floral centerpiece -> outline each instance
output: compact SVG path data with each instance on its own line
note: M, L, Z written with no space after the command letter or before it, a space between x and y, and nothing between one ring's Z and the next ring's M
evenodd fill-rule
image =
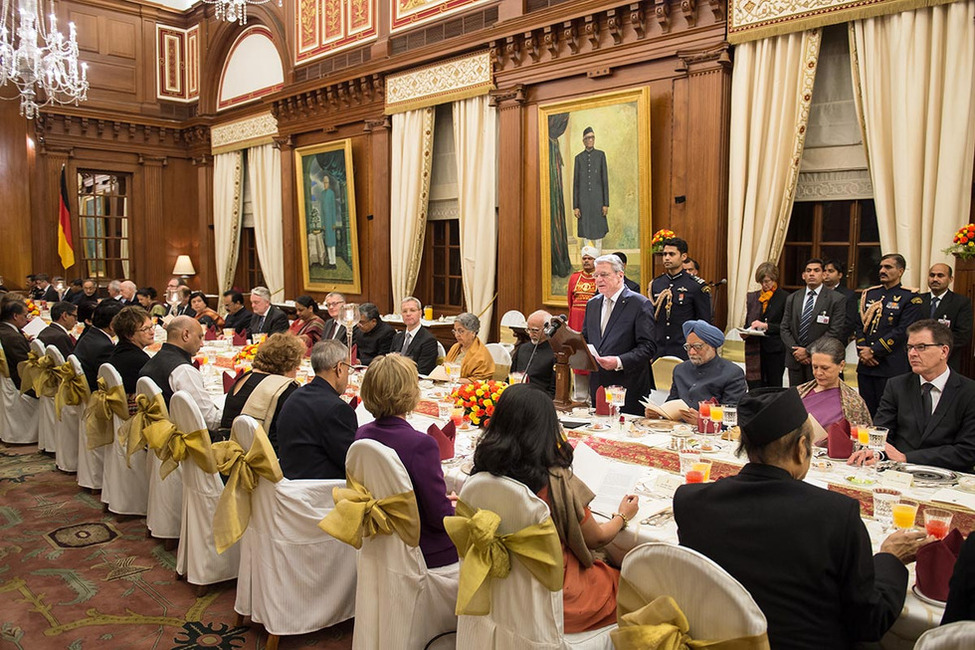
M475 426L485 427L493 414L498 398L508 385L503 382L491 380L487 381L476 381L458 386L450 396L455 400L455 405L464 409L464 413Z
M30 299L26 299L25 304L28 313L31 317L35 317L40 315L40 310L38 306Z
M252 362L256 355L259 345L257 344L247 344L237 354L234 360L235 364L243 361Z
M971 259L975 258L975 224L969 223L958 230L953 239L953 244L942 251L946 253L952 254L961 259Z
M661 253L663 249L664 241L676 237L676 233L674 231L667 229L659 229L653 236L651 241L652 253Z

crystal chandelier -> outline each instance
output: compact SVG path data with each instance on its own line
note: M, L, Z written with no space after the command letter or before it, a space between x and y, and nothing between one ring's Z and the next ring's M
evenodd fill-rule
M206 4L210 4L215 5L215 10L217 21L237 22L241 25L247 25L247 5L253 6L266 4L272 0L202 0ZM277 6L282 8L282 0L278 0Z
M3 12L0 18L0 87L10 84L17 88L20 101L20 114L29 119L36 117L39 108L52 103L67 104L86 100L89 85L86 77L87 63L79 64L75 25L70 22L68 39L58 30L52 4L49 18L50 26L46 31L39 15L39 4L44 0L3 0ZM1 97L8 100L14 97Z

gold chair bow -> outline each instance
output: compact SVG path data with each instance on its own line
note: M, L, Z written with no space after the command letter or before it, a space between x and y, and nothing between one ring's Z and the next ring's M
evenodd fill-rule
M90 390L86 378L83 373L76 373L74 367L70 361L66 361L65 363L57 367L56 371L59 378L59 384L55 398L55 407L57 416L60 421L63 406L75 406L86 403L90 396Z
M57 371L58 367L54 358L49 355L44 355L37 360L37 369L33 379L33 387L36 396L51 398L55 397L58 387L60 378Z
M333 488L333 498L335 506L318 525L325 532L357 549L361 548L363 538L378 535L390 535L395 532L408 546L414 547L419 544L420 528L419 514L415 494L412 490L380 499L375 499L368 489L351 476L347 475L347 488Z
M621 578L618 593L618 608L619 628L610 633L616 650L769 650L767 634L711 641L693 639L688 635L689 627L687 619L674 599L669 596L659 596L648 604L625 578Z
M125 448L126 452L127 464L131 466L130 461L131 455L140 450L147 444L157 450L168 443L176 428L168 418L168 413L163 395L159 393L152 397L142 394L137 394L135 398L136 409L127 422L120 428L119 437ZM153 441L158 441L160 447L154 446L150 441L150 434ZM174 464L169 471L175 468Z
M91 394L84 414L87 431L87 448L91 450L114 442L113 419L113 414L124 420L129 418L127 399L123 386L119 385L109 388L103 377L98 377L97 382L97 390Z
M10 373L9 368L5 354L2 348L0 348L0 376L10 378Z
M20 392L23 394L34 388L35 379L40 370L39 365L40 360L47 355L37 355L33 350L29 350L27 360L23 361L18 364L18 370L21 380Z
M261 476L275 484L284 478L274 451L264 431L259 427L250 448L246 453L236 440L222 441L212 445L213 452L219 471L229 477L218 502L214 517L213 530L217 552L222 553L240 539L247 527L251 513L251 494Z
M206 473L213 474L218 470L211 447L209 432L206 428L190 432L184 432L167 419L157 421L143 428L142 433L149 447L153 449L161 462L160 476L163 480L185 460L189 458Z
M511 556L516 557L550 592L562 589L564 575L563 556L557 530L551 518L506 535L498 535L496 531L501 521L499 515L491 511L480 509L475 510L463 502L458 500L455 516L444 517L444 526L463 560L460 571L458 596L455 614L460 615L485 615L491 612L491 579L505 579L511 571Z

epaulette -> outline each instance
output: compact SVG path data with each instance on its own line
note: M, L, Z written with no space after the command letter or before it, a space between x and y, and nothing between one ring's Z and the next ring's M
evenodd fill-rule
M918 288L901 285L902 289L912 293L920 293L920 289Z
M910 300L911 304L917 304L919 305L923 303L923 299L919 296L916 296Z
M693 275L690 277L692 277L700 284L706 284L705 280L701 277L699 276Z
M702 289L702 293L710 294L711 292L711 287L705 284L705 286L702 286L701 291Z

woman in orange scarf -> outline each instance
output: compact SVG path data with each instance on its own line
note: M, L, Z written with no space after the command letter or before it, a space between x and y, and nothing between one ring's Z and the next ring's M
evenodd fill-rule
M764 332L764 336L743 336L745 343L746 380L750 389L761 387L781 387L785 365L785 347L779 335L780 325L784 314L787 292L778 288L779 271L776 265L770 262L764 262L757 267L754 280L762 286L759 291L749 292L746 297L746 328Z

